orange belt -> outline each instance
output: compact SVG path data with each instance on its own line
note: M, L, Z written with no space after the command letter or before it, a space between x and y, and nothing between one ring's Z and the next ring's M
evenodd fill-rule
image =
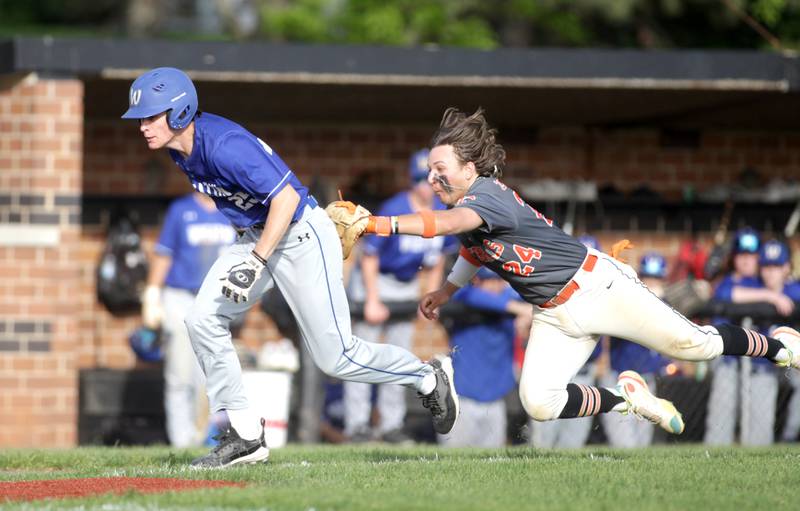
M543 304L538 306L542 308L552 308L566 303L579 288L578 283L572 278L562 289L558 294ZM587 272L592 272L598 259L596 255L589 254L583 264L581 269Z

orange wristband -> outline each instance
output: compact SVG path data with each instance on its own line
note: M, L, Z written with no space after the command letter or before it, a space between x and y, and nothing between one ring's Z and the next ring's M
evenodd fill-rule
M375 234L381 236L389 236L392 234L390 217L382 216L370 216L368 219L368 223L366 228L366 232Z
M418 214L421 216L423 223L423 231L422 236L425 238L431 238L436 236L436 220L435 215L433 211L422 211Z

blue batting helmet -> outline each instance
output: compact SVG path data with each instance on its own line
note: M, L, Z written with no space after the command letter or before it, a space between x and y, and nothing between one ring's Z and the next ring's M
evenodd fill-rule
M736 232L734 239L733 253L735 254L744 253L757 254L760 248L760 238L758 232L754 229L750 227L744 227Z
M188 75L179 69L166 67L151 70L138 77L130 87L129 98L129 108L121 117L127 119L141 119L153 116L164 112L168 112L167 118L168 124L172 129L183 129L193 120L198 108L198 101L196 89Z
M163 358L163 353L161 343L161 334L160 330L156 330L144 327L140 327L133 331L128 338L129 343L132 349L140 360L147 362L160 362Z
M421 150L414 152L409 159L409 174L411 181L415 183L427 179L428 173L428 163L429 149L421 149Z
M639 275L643 277L662 278L666 278L666 270L667 264L665 258L660 254L656 252L648 252L641 258Z

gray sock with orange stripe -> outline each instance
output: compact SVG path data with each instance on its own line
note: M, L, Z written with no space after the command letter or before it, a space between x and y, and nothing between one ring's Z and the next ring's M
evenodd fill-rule
M572 418L596 415L600 413L606 413L610 411L619 403L624 403L624 399L605 388L569 383L567 386L568 399L566 404L558 418Z
M775 339L771 338L752 330L748 330L737 326L727 324L723 324L715 327L721 336L723 343L723 355L730 355L756 357L761 357L766 358L774 362L779 351L784 348L784 344Z

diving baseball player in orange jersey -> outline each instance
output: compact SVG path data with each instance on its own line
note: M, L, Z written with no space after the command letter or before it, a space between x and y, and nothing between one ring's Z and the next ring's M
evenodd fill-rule
M800 368L800 333L782 326L770 337L731 325L699 326L675 311L647 289L631 266L596 250L589 249L557 227L500 180L505 161L505 150L495 140L496 130L490 128L480 109L470 116L450 107L445 112L431 143L428 178L439 198L450 209L390 217L370 217L366 232L381 235L410 234L428 237L454 233L464 246L444 286L422 297L419 310L430 319L438 317L438 309L484 265L500 275L533 307L533 324L520 380L520 397L528 415L539 421L586 416L609 412L631 413L648 420L677 435L685 428L682 416L669 401L654 397L641 377L633 371L621 372L616 389L569 383L592 352L600 335L625 338L674 358L695 361L713 359L723 354L767 358L780 366Z

